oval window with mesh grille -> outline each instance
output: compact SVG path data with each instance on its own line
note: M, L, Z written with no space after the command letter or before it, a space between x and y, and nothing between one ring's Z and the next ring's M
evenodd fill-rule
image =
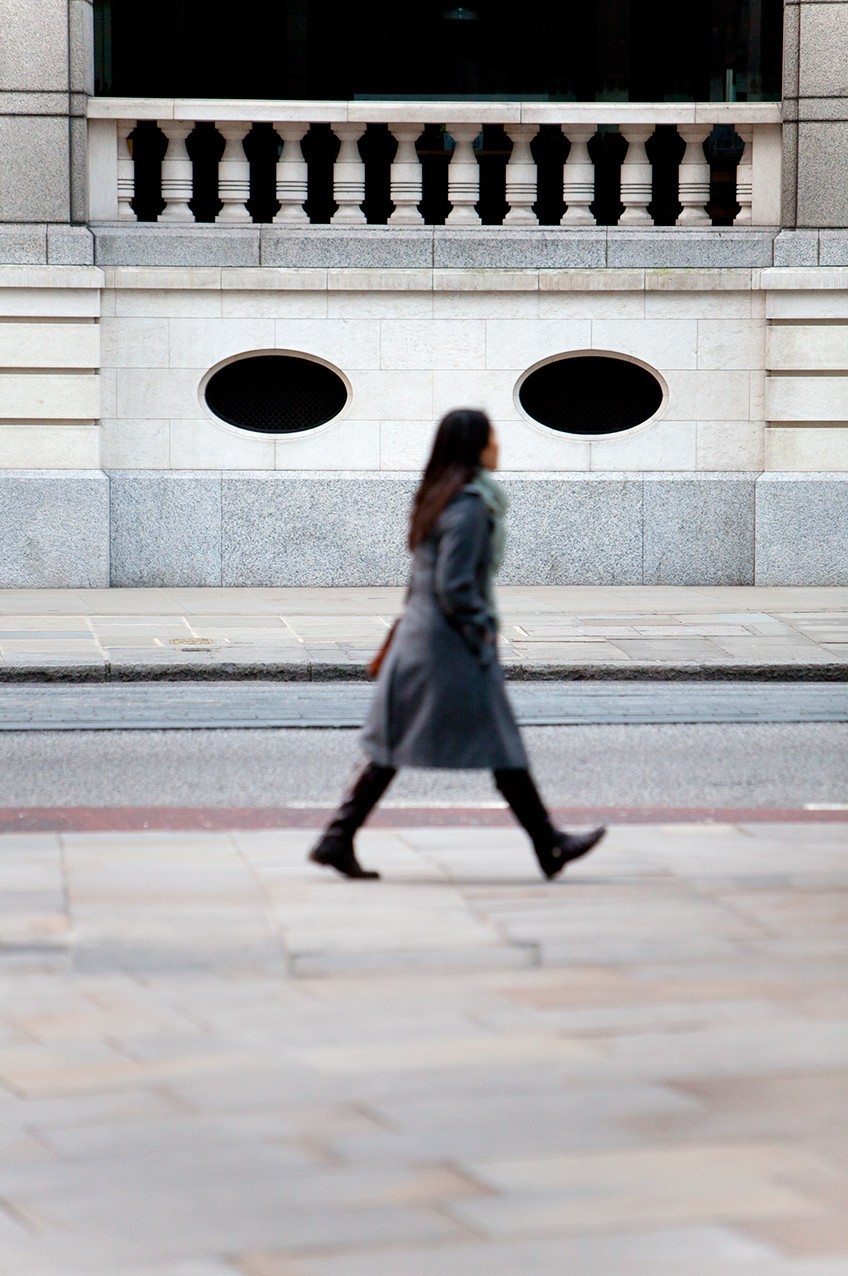
M304 357L280 353L248 355L226 364L211 376L205 388L206 404L215 416L231 425L251 432L275 434L290 434L312 429L330 421L339 414L347 402L348 392L342 377L329 366Z
M655 374L643 366L613 355L589 354L560 357L529 372L520 385L518 399L523 410L534 421L555 430L574 435L587 436L610 435L631 429L647 421L658 411L663 399L663 387Z

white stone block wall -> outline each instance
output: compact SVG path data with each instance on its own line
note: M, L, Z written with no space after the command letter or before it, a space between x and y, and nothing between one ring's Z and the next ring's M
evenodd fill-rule
M99 318L102 272L93 269L69 267L6 267L0 267L0 470L88 470L100 468L100 337Z
M183 469L417 471L425 458L436 418L461 403L486 408L502 436L504 469L517 472L641 471L758 471L763 463L766 310L756 270L700 271L391 270L187 269L106 267L103 309L103 466L113 468ZM617 353L655 368L668 392L656 419L624 436L593 441L569 437L529 421L515 402L518 384L529 368L556 355L592 351ZM340 419L307 434L279 438L251 435L214 419L202 403L202 383L211 369L238 354L272 349L312 355L335 366L350 383L351 397Z
M822 268L763 272L768 322L766 404L765 469L777 472L845 472L848 468L848 268Z
M845 472L848 468L848 269L535 271L96 268L0 267L0 469L95 469L413 472L421 468L437 417L462 402L487 409L503 437L503 468L516 473L640 472ZM623 436L590 441L562 435L528 421L516 404L516 388L527 369L558 354L596 350L622 354L654 368L668 390L656 419ZM237 354L270 349L313 355L337 367L350 384L351 397L340 419L307 434L278 438L249 434L214 419L203 404L202 385L210 370Z

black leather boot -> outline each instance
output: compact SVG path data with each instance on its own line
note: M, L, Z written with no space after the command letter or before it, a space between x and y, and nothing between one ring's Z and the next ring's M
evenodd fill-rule
M382 767L370 762L360 771L319 841L309 853L308 857L312 862L334 869L345 877L360 879L378 879L381 875L377 871L363 869L355 855L353 837L388 787L396 773L393 768Z
M599 827L586 834L568 834L555 828L529 771L518 769L506 769L494 771L495 784L507 802L516 818L530 837L542 872L549 879L553 878L570 862L588 853L604 836L606 828Z

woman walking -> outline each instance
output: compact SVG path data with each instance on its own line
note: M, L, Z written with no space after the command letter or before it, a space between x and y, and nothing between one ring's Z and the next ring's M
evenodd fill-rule
M535 786L506 692L497 652L497 614L492 583L503 558L506 496L490 475L498 463L498 440L486 414L473 409L448 412L439 425L432 450L414 501L409 536L414 563L406 606L383 664L361 742L368 760L308 858L352 878L378 878L380 874L362 868L355 854L353 837L388 787L399 767L493 770L495 784L529 836L544 877L553 878L570 862L591 850L606 832L603 827L578 836L556 830Z

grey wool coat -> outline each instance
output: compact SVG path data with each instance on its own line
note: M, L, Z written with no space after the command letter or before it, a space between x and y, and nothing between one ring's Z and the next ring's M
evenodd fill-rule
M407 604L379 676L362 739L363 750L379 766L464 769L527 768L527 758L506 693L503 672L497 658L496 621L486 600L486 584L491 562L491 516L480 493L466 486L447 505L427 538L415 550Z

